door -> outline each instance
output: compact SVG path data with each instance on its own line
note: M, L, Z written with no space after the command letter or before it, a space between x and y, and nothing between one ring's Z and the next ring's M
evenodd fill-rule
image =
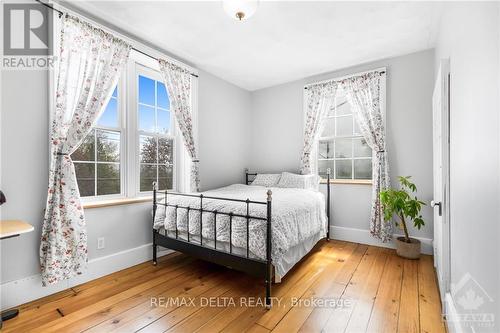
M449 102L450 75L449 66L449 60L441 60L433 95L433 167L434 197L431 205L434 210L434 239L433 243L434 251L434 265L436 269L441 298L444 307L445 294L450 290L449 282L450 278L450 245L449 193L449 117L450 113Z

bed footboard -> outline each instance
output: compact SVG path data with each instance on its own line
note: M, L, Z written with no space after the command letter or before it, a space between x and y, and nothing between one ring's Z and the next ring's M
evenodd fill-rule
M153 183L153 225L155 220L157 205L162 205L166 207L174 207L177 215L177 209L185 209L188 211L187 216L187 235L186 239L180 238L176 222L175 236L169 236L167 230L163 236L153 227L153 264L157 265L157 247L161 246L181 252L211 262L235 269L264 279L266 291L265 304L267 308L271 308L271 287L274 271L271 255L272 233L271 228L272 206L272 194L271 190L267 190L267 200L263 201L243 200L231 198L225 198L191 194L164 191L158 193L156 183ZM250 220L259 220L266 224L266 260L251 257L249 246L249 226ZM238 217L246 219L246 255L241 255L233 252L232 239L232 222L234 217ZM204 209L203 204L204 199L238 202L246 204L246 214L244 215L231 212L223 212L215 210ZM229 246L229 252L217 249L217 215L224 215L229 216L229 233L230 237ZM202 235L202 216L204 212L214 214L214 243L212 247L204 243ZM199 198L199 208L195 207L176 205L168 203L167 198L170 196L181 196ZM267 210L266 217L254 216L250 215L250 204L255 205L267 205ZM190 237L189 228L189 223L199 223L200 227L200 233L199 242ZM199 221L189 221L189 213L192 210L200 211ZM158 195L164 194L163 201L159 200Z

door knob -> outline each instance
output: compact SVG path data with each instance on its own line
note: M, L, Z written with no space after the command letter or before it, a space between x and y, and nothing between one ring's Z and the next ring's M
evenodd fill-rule
M438 212L439 216L442 216L442 202L437 202L433 200L431 202L431 207L435 207L437 206L439 207L439 211Z

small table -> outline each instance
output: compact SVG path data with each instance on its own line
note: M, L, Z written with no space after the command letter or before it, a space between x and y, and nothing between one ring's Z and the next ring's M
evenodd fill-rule
M34 227L30 224L27 223L20 220L0 220L0 239L5 239L19 236L21 234L30 232L34 230Z
M0 220L0 240L2 240L10 238L17 237L21 234L27 233L33 231L34 227L30 224L19 220ZM19 309L10 309L12 310L3 311L1 314L0 329L2 326L2 322L16 317L19 313Z

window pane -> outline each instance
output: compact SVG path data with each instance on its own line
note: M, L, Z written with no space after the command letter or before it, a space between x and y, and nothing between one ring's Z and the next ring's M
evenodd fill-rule
M329 110L328 111L326 116L328 117L332 117L335 116L335 112L336 108L335 102L333 102Z
M343 138L341 139L336 139L335 142L335 157L338 158L351 158L352 156L352 139L350 138Z
M118 89L116 86L113 92L112 96L116 98L117 96L117 89Z
M336 160L336 178L339 179L352 179L352 160Z
M119 162L120 158L120 132L114 132L101 130L97 130L97 161L114 162Z
M354 125L353 132L354 135L360 135L361 133L359 126L357 122L358 121L354 121Z
M348 116L345 116L336 118L336 124L337 126L336 131L336 135L339 136L348 136L352 135L353 131L353 122L352 115Z
M166 90L165 85L161 82L157 82L157 106L164 109L169 109L170 104L167 91Z
M141 103L155 106L155 81L146 77L139 75L139 103Z
M173 185L173 173L172 166L160 165L159 164L158 175L158 182L159 190L161 190L172 189Z
M334 142L332 141L321 141L319 144L319 157L320 159L329 158L333 158L334 156Z
M323 178L327 178L326 172L327 174L327 168L330 168L330 176L332 180L334 177L334 161L332 160L320 160L318 163L318 167L319 175Z
M140 136L140 162L143 163L157 163L157 142L155 137L149 136Z
M158 163L165 164L169 164L173 163L173 139L159 138L158 140L159 144L158 151Z
M170 112L168 111L158 110L157 114L158 124L158 132L164 134L169 134L170 132Z
M98 124L99 126L110 127L119 127L118 124L118 114L117 99L112 97L109 101L107 106L105 110L98 120Z
M120 169L119 164L108 164L98 163L97 166L97 195L118 194L120 193Z
M362 159L360 160L354 160L354 178L357 179L372 179L372 163L371 159Z
M74 162L75 171L78 185L80 193L80 196L84 197L87 196L95 196L95 163L82 163Z
M336 98L336 114L337 116L350 114L352 113L350 105L347 100L346 96L344 94L344 96Z
M155 110L154 108L142 105L139 105L139 112L138 116L139 120L139 129L144 131L151 132L155 132Z
M335 118L326 118L324 124L322 136L324 137L328 137L336 135L335 134Z
M73 161L94 161L95 157L95 143L94 130L92 130L80 145L76 151L71 154L71 157Z
M336 114L338 116L342 115L351 114L350 106L347 100L347 96L346 93L342 87L338 87L335 98L334 102Z
M353 151L354 157L371 157L372 155L372 151L371 149L366 142L367 141L363 138L354 138L353 141Z
M152 183L157 180L157 165L141 165L140 168L140 191L152 191Z

